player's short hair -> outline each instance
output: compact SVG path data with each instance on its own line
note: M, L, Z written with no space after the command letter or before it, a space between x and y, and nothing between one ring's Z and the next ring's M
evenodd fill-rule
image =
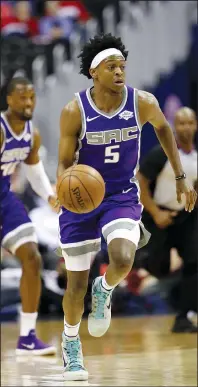
M16 86L20 84L21 85L31 85L32 83L28 78L22 77L14 77L14 79L13 77L9 83L8 82L7 91L7 95L11 95L14 90L15 90Z
M91 76L89 72L90 66L93 59L98 53L106 49L111 48L115 48L121 51L126 61L128 55L128 51L126 51L125 46L122 41L120 37L116 37L109 33L110 34L103 34L97 35L86 43L81 51L81 52L78 57L81 59L80 68L80 74L84 74L87 78L91 79Z

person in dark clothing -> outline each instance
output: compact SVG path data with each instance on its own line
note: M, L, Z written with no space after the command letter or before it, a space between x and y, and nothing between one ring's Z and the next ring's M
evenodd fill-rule
M188 319L188 312L191 310L197 312L197 268L198 246L197 242L198 230L198 207L196 206L193 211L189 212L185 211L183 197L178 204L175 188L175 181L170 164L163 150L160 146L156 146L147 154L140 165L138 176L141 192L141 201L144 207L142 221L147 229L151 234L151 238L147 246L140 251L144 255L143 264L144 268L150 273L158 278L166 277L169 273L170 265L170 251L172 247L176 248L183 261L181 281L179 288L179 295L177 305L177 314L172 328L172 332L197 332L197 328ZM194 111L186 107L178 109L175 118L174 127L181 160L189 180L194 187L197 187L197 151L194 146L194 140L197 129L197 119Z

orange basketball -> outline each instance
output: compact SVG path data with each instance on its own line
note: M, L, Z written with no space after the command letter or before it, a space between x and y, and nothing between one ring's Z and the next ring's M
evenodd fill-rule
M102 177L98 171L91 167L86 165L78 164L80 165L75 165L69 168L60 176L57 181L57 195L61 205L71 212L82 214L83 213L88 213L92 211L100 205L104 197L105 193L105 183Z

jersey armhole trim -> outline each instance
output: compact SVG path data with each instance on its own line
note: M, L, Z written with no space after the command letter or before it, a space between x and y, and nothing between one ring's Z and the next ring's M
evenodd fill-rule
M86 120L85 113L81 99L79 93L75 93L75 96L80 110L82 123L81 131L79 137L80 141L81 140L85 137L86 129Z
M135 116L140 132L142 131L142 127L139 114L138 103L138 90L134 88L134 108Z
M3 133L4 137L3 144L2 142L1 149L1 153L4 151L6 143L6 133L5 129L2 125L2 122L1 124L1 129Z

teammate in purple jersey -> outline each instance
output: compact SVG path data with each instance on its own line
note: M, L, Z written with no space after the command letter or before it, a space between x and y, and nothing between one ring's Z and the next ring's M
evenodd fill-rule
M92 288L92 310L88 318L88 329L91 335L98 337L102 336L107 330L110 324L111 316L111 297L113 290L127 275L132 267L136 250L148 241L148 235L141 222L141 215L142 207L139 201L139 190L136 178L139 157L141 128L146 122L150 122L154 127L158 138L169 159L175 174L176 182L177 198L179 202L183 193L186 198L186 210L191 211L195 205L196 194L189 184L183 171L173 133L162 112L156 99L152 94L125 86L125 67L128 53L120 38L109 35L96 36L85 45L80 55L81 63L81 73L87 77L93 79L93 87L76 95L74 99L63 108L60 119L59 161L57 175L60 176L68 167L77 162L89 165L97 169L102 175L106 184L106 195L100 206L89 214L76 214L63 209L60 218L60 245L65 261L67 272L67 289L63 298L64 320L64 330L62 336L62 350L64 366L64 376L66 380L88 380L88 371L84 368L82 350L79 335L79 329L84 307L84 298L86 293L91 259L100 247L101 233L107 242L110 263L104 276L95 279Z
M40 263L41 259L37 245L37 238L32 223L28 216L23 204L10 189L10 178L16 167L20 163L24 162L24 166L27 178L35 192L48 202L55 209L59 212L59 207L50 183L38 154L41 140L38 130L33 128L31 120L35 104L35 92L32 83L28 80L24 78L13 78L9 84L7 94L8 111L1 113L1 167L0 171L1 183L0 201L1 219L1 245L6 249L19 258L22 266L22 274L20 288L22 307L20 326L20 334L16 350L17 355L31 353L35 355L42 355L55 354L57 349L52 346L44 343L37 338L35 331L37 312L41 290Z

